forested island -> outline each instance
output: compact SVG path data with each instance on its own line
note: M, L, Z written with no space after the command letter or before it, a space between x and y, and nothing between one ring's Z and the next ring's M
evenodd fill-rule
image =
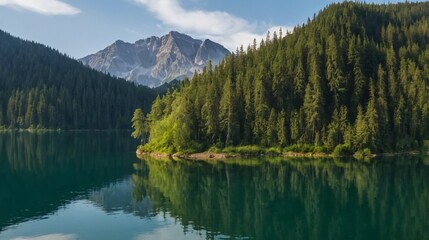
M280 153L288 151L303 151L345 154L378 152L394 152L421 149L429 135L429 3L404 3L379 5L362 3L345 2L330 5L303 25L295 27L291 33L279 31L268 35L265 39L246 48L242 47L226 58L216 68L209 65L199 74L195 74L192 80L185 80L179 88L155 100L148 115L137 109L132 122L137 126L134 136L143 136L144 144L138 147L140 152L189 153L205 151L220 152L255 152L268 151Z

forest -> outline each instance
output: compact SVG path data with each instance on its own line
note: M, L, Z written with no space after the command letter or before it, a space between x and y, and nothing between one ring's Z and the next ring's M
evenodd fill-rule
M96 71L84 66L79 62L64 55L55 50L40 44L16 38L0 30L0 129L110 129L129 129L129 121L135 108L142 108L148 112L151 104L158 93L146 87L137 86L124 80L115 78Z
M429 136L429 2L388 4L381 5L350 2L330 4L306 23L295 27L292 32L271 32L258 44L256 40L246 48L242 46L215 67L209 65L199 74L195 74L191 80L185 80L179 88L154 101L151 111L145 118L145 127L140 129L149 133L147 144L139 147L142 151L171 153L176 152L192 152L238 146L252 146L275 147L281 150L291 146L306 146L323 151L332 151L339 148L344 153L365 150L376 152L400 151L420 148Z

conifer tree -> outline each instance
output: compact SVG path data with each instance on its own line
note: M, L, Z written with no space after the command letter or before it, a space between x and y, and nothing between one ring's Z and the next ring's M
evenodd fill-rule
M133 130L134 130L131 135L133 138L140 139L143 143L146 139L147 127L145 120L144 114L141 108L139 108L134 111L133 117L131 121Z

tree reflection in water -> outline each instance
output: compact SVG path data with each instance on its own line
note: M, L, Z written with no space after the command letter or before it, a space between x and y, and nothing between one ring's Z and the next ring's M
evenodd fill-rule
M131 163L135 161L133 154L136 143L129 136L129 132L53 132L33 133L12 131L0 133L0 232L8 226L55 212L59 208L76 199L104 186L128 176L132 173Z
M350 159L330 159L246 160L244 164L227 164L220 162L171 161L155 159L147 159L134 166L136 170L132 177L133 185L133 195L136 200L149 197L156 212L168 212L180 222L185 230L190 224L195 229L206 229L210 239L219 233L231 236L243 236L259 239L423 239L428 237L429 222L427 215L429 211L429 187L428 183L429 167L425 159L418 157L396 157L363 162Z

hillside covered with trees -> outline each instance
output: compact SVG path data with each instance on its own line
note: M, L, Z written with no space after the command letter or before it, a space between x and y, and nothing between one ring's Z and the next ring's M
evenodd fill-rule
M190 81L185 81L181 88L155 101L146 122L149 130L149 142L140 149L144 151L175 152L192 152L206 150L213 146L219 147L253 145L281 148L295 144L326 147L330 152L339 145L349 151L367 149L378 152L396 151L420 148L429 134L429 2L379 5L349 2L330 5L307 23L294 29L292 33L277 32L269 35L257 45L256 41L246 49L242 47L216 67L210 65Z
M139 107L149 112L150 105L156 96L156 92L146 87L138 87L123 80L111 77L84 66L80 63L46 46L14 37L0 30L0 128L24 129L29 128L96 129L129 128L129 121L135 108Z

